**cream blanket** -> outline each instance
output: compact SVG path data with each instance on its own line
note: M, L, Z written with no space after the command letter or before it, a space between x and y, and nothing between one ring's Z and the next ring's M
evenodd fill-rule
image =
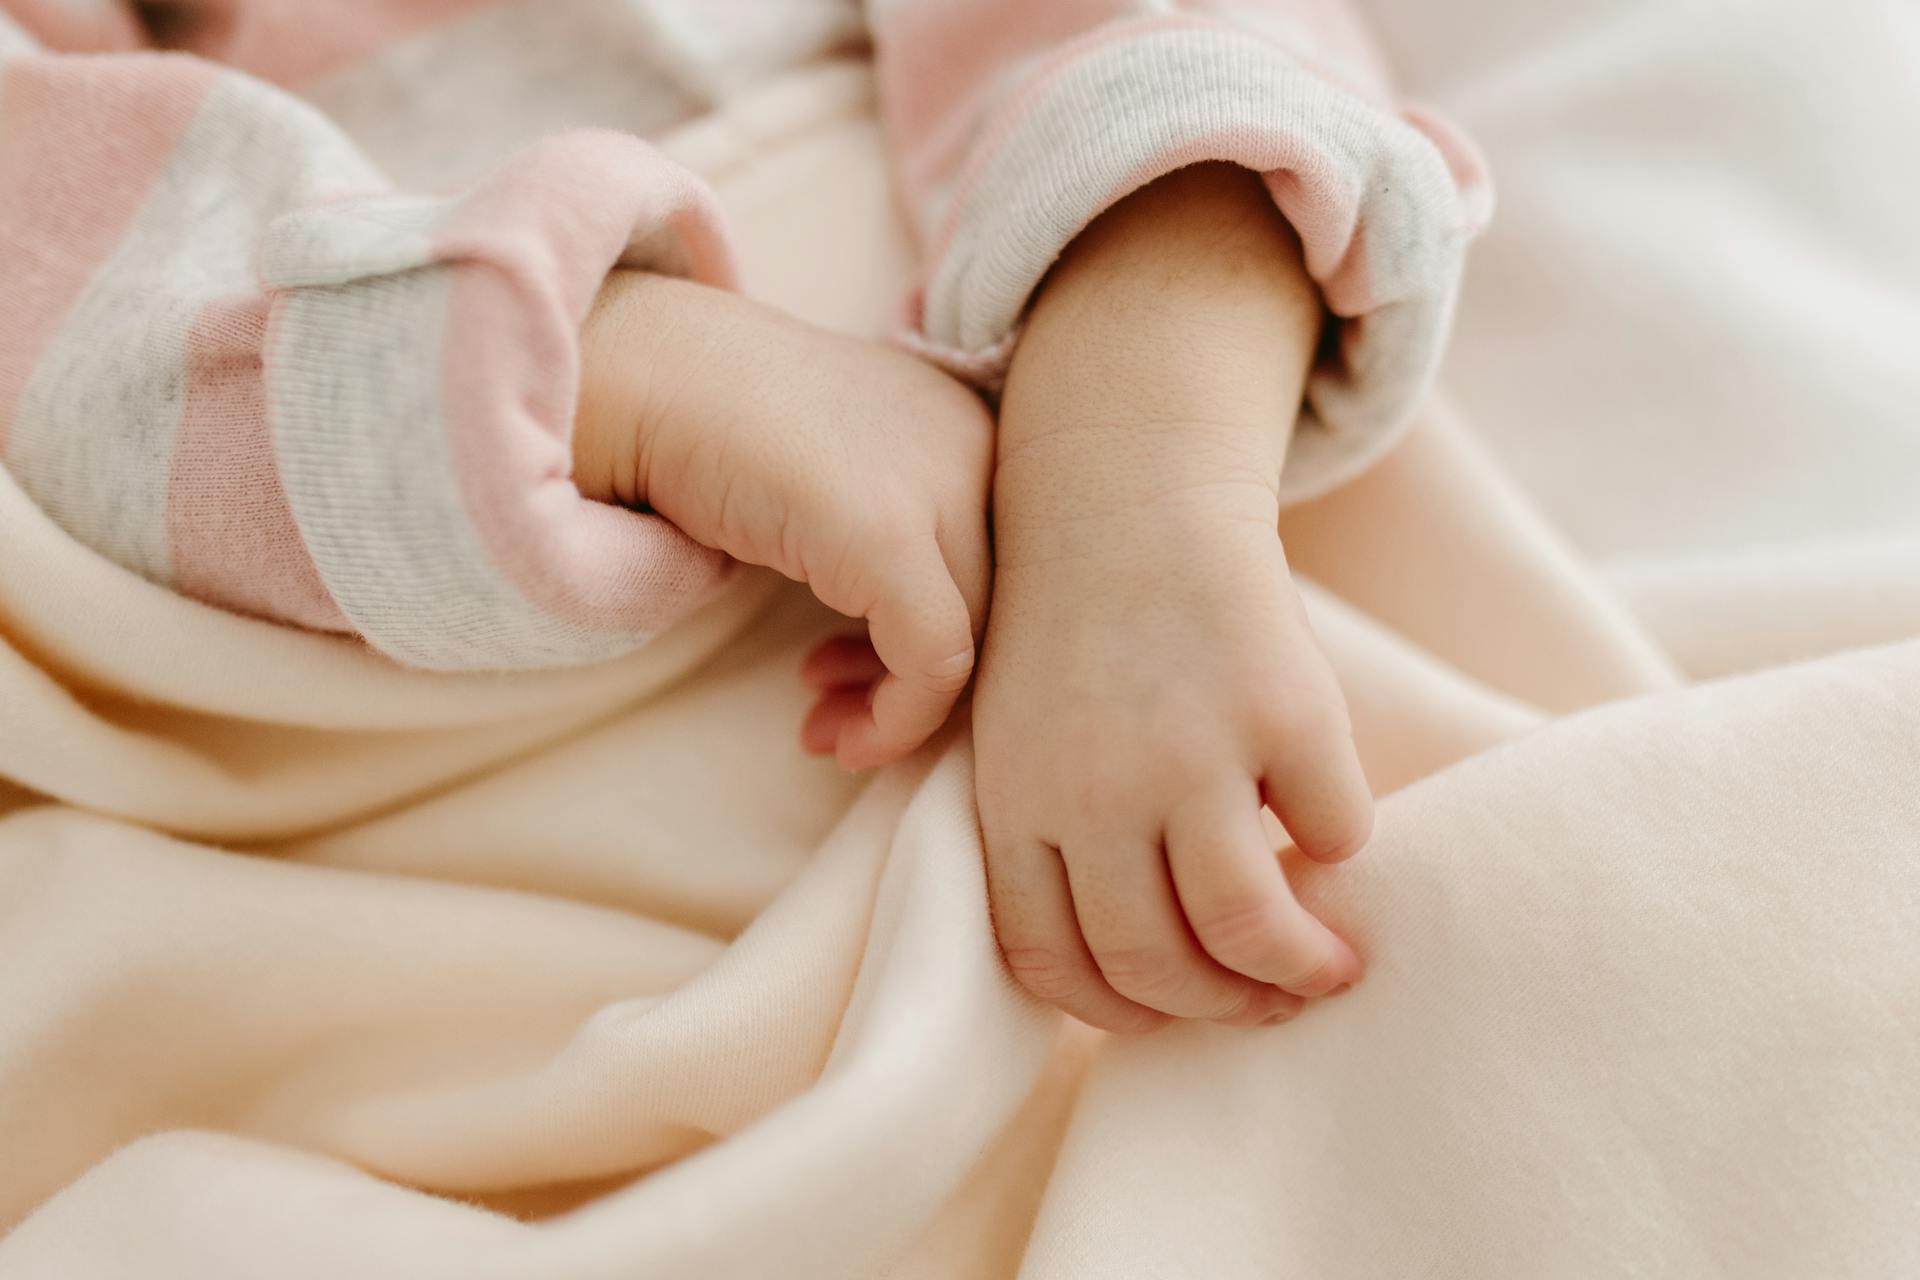
M1095 1038L1022 997L1001 970L985 912L965 727L869 782L800 755L798 655L834 621L783 585L755 578L637 657L593 670L495 679L405 674L346 644L224 616L145 585L72 544L0 477L0 1231L2 1278L226 1277L586 1280L591 1277L1896 1276L1920 1271L1920 650L1920 565L1913 514L1916 374L1860 346L1848 254L1872 229L1829 230L1828 275L1801 273L1793 359L1712 272L1779 270L1777 236L1662 257L1621 206L1596 250L1594 210L1567 174L1610 159L1614 190L1654 192L1672 164L1620 155L1606 132L1646 88L1613 73L1654 56L1753 68L1677 19L1501 64L1438 88L1491 145L1508 201L1464 316L1458 383L1486 435L1439 407L1380 470L1289 519L1285 535L1349 694L1381 810L1377 841L1357 863L1304 874L1307 893L1370 957L1364 985L1270 1032L1184 1027L1134 1042ZM715 176L742 229L755 288L821 320L869 328L905 269L859 67L810 72L674 139L674 151ZM1917 96L1887 40L1812 41L1782 4L1753 19L1858 98ZM1635 327L1597 305L1606 290L1649 289L1687 317L1700 383L1645 381L1670 351L1667 308ZM1745 186L1683 190L1695 213L1789 193L1787 154L1748 166ZM1920 335L1920 279L1911 251L1881 278L1873 321ZM1823 381L1854 420L1808 425L1780 407ZM1736 373L1756 409L1745 423L1707 422ZM1735 426L1750 433L1714 483L1698 455ZM1641 264L1644 276L1585 278L1595 253ZM1633 467L1650 476L1631 512L1613 479ZM1527 150L1546 103L1560 148ZM1697 471L1676 508L1668 462Z

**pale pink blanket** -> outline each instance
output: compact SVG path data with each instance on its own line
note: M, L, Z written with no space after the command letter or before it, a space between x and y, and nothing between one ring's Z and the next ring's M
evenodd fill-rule
M1838 35L1791 3L1747 5L1746 44L1731 50L1665 3L1591 0L1608 22L1564 30L1520 4L1480 43L1456 33L1457 107L1495 152L1510 203L1463 321L1458 413L1437 408L1379 470L1291 516L1285 535L1349 694L1381 809L1379 838L1357 863L1312 875L1306 891L1369 955L1364 985L1271 1032L1185 1027L1139 1041L1097 1040L1022 997L1002 971L985 919L965 727L868 783L799 754L797 657L832 621L786 587L753 577L642 652L598 668L497 678L408 674L350 645L190 604L79 547L0 477L0 777L0 1010L0 1277L523 1278L663 1276L1900 1276L1920 1268L1920 615L1914 516L1916 370L1859 339L1859 263L1875 262L1877 317L1920 333L1920 269L1876 208L1825 229L1820 270L1798 278L1791 360L1701 255L1668 257L1622 213L1599 242L1579 181L1604 160L1614 190L1682 201L1700 219L1762 204L1780 220L1722 251L1755 275L1781 270L1804 138L1774 130L1777 159L1691 153L1677 194L1668 161L1613 145L1652 88L1620 67L1719 68L1724 101L1757 111L1786 50L1897 140L1911 132L1913 19L1867 4ZM864 70L851 64L797 76L672 139L672 154L713 178L743 233L749 287L829 322L870 324L908 257L887 201ZM1859 381L1846 421L1809 422L1779 406ZM1637 326L1580 317L1638 288L1665 301ZM1574 384L1590 362L1640 380L1610 407ZM1640 264L1632 280L1579 278L1592 253ZM1739 429L1749 450L1697 458L1718 431ZM1546 265L1576 273L1549 307ZM1643 468L1636 510L1613 478ZM1677 312L1701 345L1675 355ZM1659 111L1634 136L1675 135Z

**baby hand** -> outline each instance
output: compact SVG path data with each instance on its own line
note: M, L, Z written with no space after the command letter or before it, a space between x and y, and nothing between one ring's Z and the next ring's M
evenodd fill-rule
M1330 862L1354 853L1369 836L1372 808L1339 689L1309 630L1276 531L1279 463L1319 324L1319 301L1292 239L1252 173L1202 165L1137 192L1082 233L1042 290L1015 358L1002 404L994 507L997 571L974 713L978 789L994 923L1012 974L1032 992L1097 1027L1140 1031L1175 1015L1247 1024L1291 1017L1305 997L1327 994L1361 977L1355 952L1298 902L1262 825L1261 805L1271 808L1307 857Z
M821 330L742 296L674 279L617 270L608 280L583 331L583 376L574 447L576 483L587 497L654 509L698 542L805 583L830 609L868 621L871 640L823 649L835 690L808 721L808 743L855 768L884 763L912 751L942 724L971 675L990 583L985 519L993 440L992 420L975 394L902 350Z
M1119 1030L1146 1029L1170 1015L1244 1024L1291 1016L1305 996L1323 995L1360 978L1354 951L1297 902L1260 819L1262 803L1271 807L1307 856L1331 862L1355 852L1370 831L1371 801L1354 752L1342 696L1307 626L1275 532L1273 491L1249 476L1200 477L1194 469L1113 512L1076 511L1056 521L1002 520L994 600L974 710L979 797L996 927L1011 971L1029 990L1094 1025ZM1024 411L1022 399L1010 395L1003 419ZM1032 453L1008 467L1039 466Z

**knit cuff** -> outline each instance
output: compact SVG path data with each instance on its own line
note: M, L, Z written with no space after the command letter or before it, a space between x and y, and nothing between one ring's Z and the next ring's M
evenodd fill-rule
M704 185L635 138L581 131L527 149L475 190L448 201L386 196L327 205L281 217L264 242L260 275L272 298L265 357L274 449L293 518L329 595L367 642L403 663L437 669L519 669L590 662L632 649L709 593L727 564L661 518L584 500L571 481L571 431L579 378L578 329L609 269L626 264L730 285L734 272L716 204Z
M914 320L916 346L949 370L991 389L1005 374L1024 309L1053 261L1094 217L1129 193L1178 168L1214 159L1255 168L1302 240L1307 270L1320 287L1333 329L1313 372L1281 487L1283 501L1299 501L1339 485L1386 452L1434 376L1449 327L1467 244L1491 212L1491 191L1471 145L1429 114L1393 110L1371 85L1342 83L1279 43L1205 20L1158 18L1105 26L1070 46L1009 95L954 190Z

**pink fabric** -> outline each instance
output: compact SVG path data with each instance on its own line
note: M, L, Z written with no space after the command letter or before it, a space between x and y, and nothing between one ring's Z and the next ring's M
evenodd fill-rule
M50 50L65 52L133 51L142 47L145 33L130 7L115 3L76 4L73 0L9 0L6 10Z
M1031 104L1061 72L1102 48L1157 32L1187 29L1235 30L1233 17L1250 9L1297 10L1302 23L1329 42L1315 50L1288 50L1319 74L1363 95L1385 97L1386 71L1364 30L1341 0L1287 0L1271 6L1224 0L1189 5L1190 12L1139 15L1127 0L1071 0L1062 4L1028 5L1006 0L989 13L985 5L906 5L882 32L881 87L889 129L902 156L901 177L916 201L923 201L944 181L963 194L971 177L1025 117ZM1358 81L1320 55L1335 52L1369 73ZM1022 73L1010 82L1010 69Z
M1114 188L1102 209L1155 178L1190 164L1244 151L1250 145L1272 155L1262 166L1275 199L1301 236L1315 279L1340 296L1327 299L1337 314L1352 315L1369 305L1366 279L1355 274L1354 263L1365 264L1365 249L1351 243L1357 232L1355 193L1340 190L1302 139L1277 131L1259 140L1199 136L1177 151L1160 153ZM1096 51L1161 31L1231 29L1211 19L1187 14L1114 20L1080 32L1033 62L1018 91L997 104L991 121L973 142L970 159L952 180L951 214L930 245L929 260L941 258L956 230L955 220L974 181L1010 133L1022 126L1035 99L1048 90L1053 80ZM917 99L909 95L904 116L888 116L904 150L913 153L921 124L910 112ZM938 180L934 170L943 157L933 154L908 159L904 169L926 183ZM1449 137L1459 140L1459 172L1485 176L1468 161L1470 145L1450 130ZM963 42L968 31L952 22L942 35ZM894 71L909 84L917 68L910 62ZM943 85L955 102L963 97L949 82ZM1107 3L1098 7L1124 10L1126 5ZM921 38L933 44L935 32L928 30ZM1217 11L1234 7L1216 3L1208 7ZM1034 28L1036 41L1045 34Z
M256 295L219 301L202 312L188 337L186 406L177 432L168 507L168 538L176 588L187 595L239 612L326 631L349 631L347 620L327 592L301 539L281 483L267 415L261 351L267 323L268 299Z
M1473 151L1437 120L1401 117L1380 59L1348 6L1317 0L1076 7L1084 22L1074 29L1050 6L1043 22L1028 8L1003 31L991 5L904 5L878 32L883 96L900 184L928 250L911 310L911 345L954 373L992 389L1005 374L1027 304L1058 255L1091 220L1132 190L1182 166L1215 159L1258 169L1302 241L1308 267L1331 313L1347 321L1313 371L1282 484L1283 502L1302 501L1335 488L1379 460L1406 426L1438 367L1469 241L1491 209L1490 187ZM1032 36L1011 60L973 57L1022 35ZM885 93L897 75L900 100Z
M966 146L986 111L997 79L1019 64L1041 58L1062 43L1127 11L1126 0L1060 0L1039 5L1022 0L969 0L964 3L902 4L880 31L879 85L889 127L905 152L918 153L906 172L918 183L927 167L953 163L956 149Z
M326 0L319 11L311 0L205 0L190 7L196 11L194 24L188 28L185 48L278 84L297 86L309 83L409 37L499 5L525 0Z
M676 227L693 247L688 274L715 284L731 285L735 273L729 249L710 229L718 223L708 195L633 138L585 132L547 143L524 155L471 198L439 239L435 254L450 261L479 260L492 269L462 272L448 304L444 392L459 480L469 515L495 561L529 599L560 618L605 629L656 630L718 583L726 558L698 545L661 517L630 513L582 500L570 481L573 398L578 376L577 331L607 270L621 258L636 227Z
M174 149L213 79L213 69L171 58L134 55L91 59L32 57L17 59L0 71L0 273L14 304L0 309L0 459L4 458L13 410L35 366L87 282L114 250L149 189L170 163Z
M409 662L488 667L589 660L639 643L696 603L722 577L726 562L659 518L584 502L568 479L578 327L609 268L619 260L728 285L734 273L715 205L700 183L632 137L582 132L541 143L469 195L437 201L452 214L430 235L408 220L433 219L434 199L331 195L368 189L372 172L321 118L264 86L183 54L23 57L0 66L0 258L14 301L0 320L0 458L12 439L16 402L40 369L76 382L46 389L51 405L86 396L97 441L44 422L32 452L11 460L26 491L46 502L75 537L194 598L243 613L322 630L355 630ZM331 307L288 345L274 340L276 304L307 286L327 289ZM448 502L382 503L377 495L423 486L456 492L472 536L447 523ZM137 243L143 283L98 280L102 264ZM68 320L87 299L93 318L146 313L110 334L73 331ZM449 269L451 291L386 292L401 274ZM390 544L369 547L365 503L400 521ZM471 620L443 651L438 612L464 599ZM233 296L233 284L257 263L275 281L264 294ZM472 587L504 574L520 598L496 591L475 617ZM420 458L452 455L447 474L419 475ZM144 221L139 215L164 174L166 203ZM195 235L194 208L204 206L222 229ZM288 448L299 450L298 492L289 492ZM458 567L478 537L489 563ZM320 387L310 374L345 370L349 379ZM395 306L446 307L444 316L394 310ZM445 436L440 446L407 443L424 432ZM282 431L290 405L301 422L292 436ZM377 353L405 350L383 373Z
M1458 184L1464 189L1487 187L1491 181L1486 160L1477 144L1443 115L1418 104L1405 104L1401 111L1402 118L1422 133L1435 145L1447 162ZM1464 229L1470 232L1478 232L1484 226L1484 218Z
M1281 15L1297 20L1320 48L1352 64L1377 89L1391 82L1391 71L1369 30L1349 0L1182 0L1182 8L1230 25L1251 12ZM1325 74L1327 67L1316 68Z
M979 172L1025 118L1033 102L1046 91L1055 76L1097 50L1149 32L1187 25L1189 20L1176 17L1152 17L1108 24L1069 33L1072 38L1048 48L1032 61L1015 90L1003 94L988 117L976 125L968 152L952 158L931 155L917 163L910 159L905 169L923 186L918 194L924 203L939 182L952 184L951 208L958 211ZM944 253L955 226L951 213L930 244L928 259L936 262ZM889 114L889 123L900 139L899 145L910 154L914 149L915 131L910 123L895 124ZM944 174L936 167L943 159L958 167ZM962 32L947 32L950 38L964 39Z

